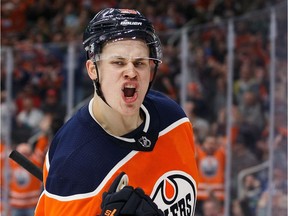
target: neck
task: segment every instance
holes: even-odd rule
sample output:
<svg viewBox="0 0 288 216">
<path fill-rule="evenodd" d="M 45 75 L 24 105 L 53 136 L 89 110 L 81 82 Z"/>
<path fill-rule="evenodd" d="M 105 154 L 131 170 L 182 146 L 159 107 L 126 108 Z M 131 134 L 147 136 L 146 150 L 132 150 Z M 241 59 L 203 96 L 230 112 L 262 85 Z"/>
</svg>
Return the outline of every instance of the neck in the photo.
<svg viewBox="0 0 288 216">
<path fill-rule="evenodd" d="M 143 121 L 143 119 L 140 114 L 140 109 L 137 114 L 129 116 L 124 116 L 117 112 L 112 108 L 110 107 L 100 99 L 101 100 L 97 100 L 94 96 L 92 107 L 92 112 L 94 117 L 102 127 L 104 129 L 109 133 L 114 135 L 117 136 L 121 136 L 126 134 L 136 129 Z"/>
</svg>

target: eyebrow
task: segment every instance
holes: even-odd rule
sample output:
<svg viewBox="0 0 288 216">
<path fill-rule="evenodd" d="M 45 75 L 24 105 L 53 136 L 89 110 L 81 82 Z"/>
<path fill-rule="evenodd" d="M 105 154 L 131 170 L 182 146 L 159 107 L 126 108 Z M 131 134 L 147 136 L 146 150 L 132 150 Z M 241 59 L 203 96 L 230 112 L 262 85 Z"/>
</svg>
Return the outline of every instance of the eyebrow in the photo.
<svg viewBox="0 0 288 216">
<path fill-rule="evenodd" d="M 151 60 L 158 61 L 161 65 L 162 61 L 161 60 L 149 57 L 150 56 L 138 56 L 132 57 L 119 55 L 105 56 L 105 54 L 102 58 L 101 56 L 101 54 L 99 60 L 117 59 L 122 60 L 129 59 L 133 58 L 132 59 L 140 61 L 143 60 Z"/>
<path fill-rule="evenodd" d="M 115 56 L 104 57 L 101 59 L 114 59 L 112 58 L 117 59 L 135 59 L 139 60 L 146 59 L 150 59 L 150 57 L 140 56 L 131 57 L 127 56 L 113 55 Z"/>
<path fill-rule="evenodd" d="M 107 58 L 112 58 L 125 59 L 126 57 L 118 55 L 114 56 L 111 56 Z"/>
<path fill-rule="evenodd" d="M 120 56 L 116 55 L 118 56 L 112 56 L 110 57 L 121 58 L 125 58 L 129 59 L 132 58 L 150 58 L 147 56 L 148 57 L 144 56 L 134 56 L 136 57 L 130 56 L 132 57 L 126 56 L 122 56 L 118 55 Z"/>
</svg>

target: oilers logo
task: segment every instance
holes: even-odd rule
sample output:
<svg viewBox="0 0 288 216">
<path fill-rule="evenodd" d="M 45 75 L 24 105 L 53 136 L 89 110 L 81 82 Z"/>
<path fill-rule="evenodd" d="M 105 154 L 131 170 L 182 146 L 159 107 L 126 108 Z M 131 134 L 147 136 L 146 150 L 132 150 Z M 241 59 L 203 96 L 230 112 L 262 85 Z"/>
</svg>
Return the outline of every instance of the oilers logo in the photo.
<svg viewBox="0 0 288 216">
<path fill-rule="evenodd" d="M 164 212 L 165 216 L 189 216 L 194 214 L 195 209 L 197 192 L 196 187 L 196 183 L 192 177 L 186 173 L 181 171 L 172 171 L 165 174 L 159 178 L 154 187 L 151 196 L 152 200 L 156 203 L 160 209 Z"/>
<path fill-rule="evenodd" d="M 213 157 L 211 156 L 207 156 L 206 158 L 201 161 L 199 167 L 200 167 L 199 171 L 200 170 L 204 176 L 209 177 L 214 177 L 219 169 L 219 164 L 217 160 Z"/>
<path fill-rule="evenodd" d="M 14 181 L 16 181 L 16 184 L 20 187 L 25 187 L 30 183 L 31 179 L 31 178 L 28 172 L 25 170 L 21 168 L 19 168 L 15 170 L 13 176 L 14 174 Z"/>
</svg>

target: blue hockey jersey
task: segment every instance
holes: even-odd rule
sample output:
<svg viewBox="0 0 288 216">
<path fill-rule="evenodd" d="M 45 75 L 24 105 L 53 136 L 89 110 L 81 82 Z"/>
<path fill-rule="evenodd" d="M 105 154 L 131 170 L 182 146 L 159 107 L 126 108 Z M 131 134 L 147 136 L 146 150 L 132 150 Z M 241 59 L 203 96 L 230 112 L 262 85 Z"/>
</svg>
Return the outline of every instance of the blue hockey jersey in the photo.
<svg viewBox="0 0 288 216">
<path fill-rule="evenodd" d="M 47 154 L 43 170 L 44 190 L 39 200 L 36 210 L 36 215 L 66 215 L 64 216 L 100 215 L 101 209 L 102 193 L 107 190 L 119 173 L 123 171 L 129 176 L 129 185 L 142 188 L 166 215 L 192 215 L 195 209 L 197 190 L 198 174 L 195 159 L 195 148 L 193 138 L 193 130 L 191 124 L 180 106 L 172 100 L 158 92 L 150 91 L 142 104 L 141 109 L 145 116 L 144 122 L 135 130 L 121 137 L 110 134 L 102 128 L 92 116 L 91 112 L 92 102 L 79 110 L 56 134 Z"/>
</svg>

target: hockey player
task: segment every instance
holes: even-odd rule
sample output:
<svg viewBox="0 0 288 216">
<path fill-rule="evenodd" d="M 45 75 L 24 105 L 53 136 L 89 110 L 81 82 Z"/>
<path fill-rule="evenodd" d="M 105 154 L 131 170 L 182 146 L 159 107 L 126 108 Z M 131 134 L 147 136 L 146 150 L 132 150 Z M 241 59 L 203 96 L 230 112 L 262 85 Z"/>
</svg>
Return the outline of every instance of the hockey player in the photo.
<svg viewBox="0 0 288 216">
<path fill-rule="evenodd" d="M 196 203 L 198 175 L 194 156 L 195 151 L 192 126 L 179 105 L 172 100 L 160 93 L 150 89 L 158 66 L 161 62 L 161 44 L 152 24 L 140 13 L 136 10 L 107 8 L 99 12 L 90 22 L 83 35 L 83 42 L 87 55 L 86 67 L 89 76 L 94 83 L 95 93 L 89 104 L 81 108 L 56 134 L 48 152 L 43 169 L 44 191 L 39 200 L 36 210 L 36 215 L 63 215 L 67 216 L 98 215 L 193 215 Z"/>
</svg>

